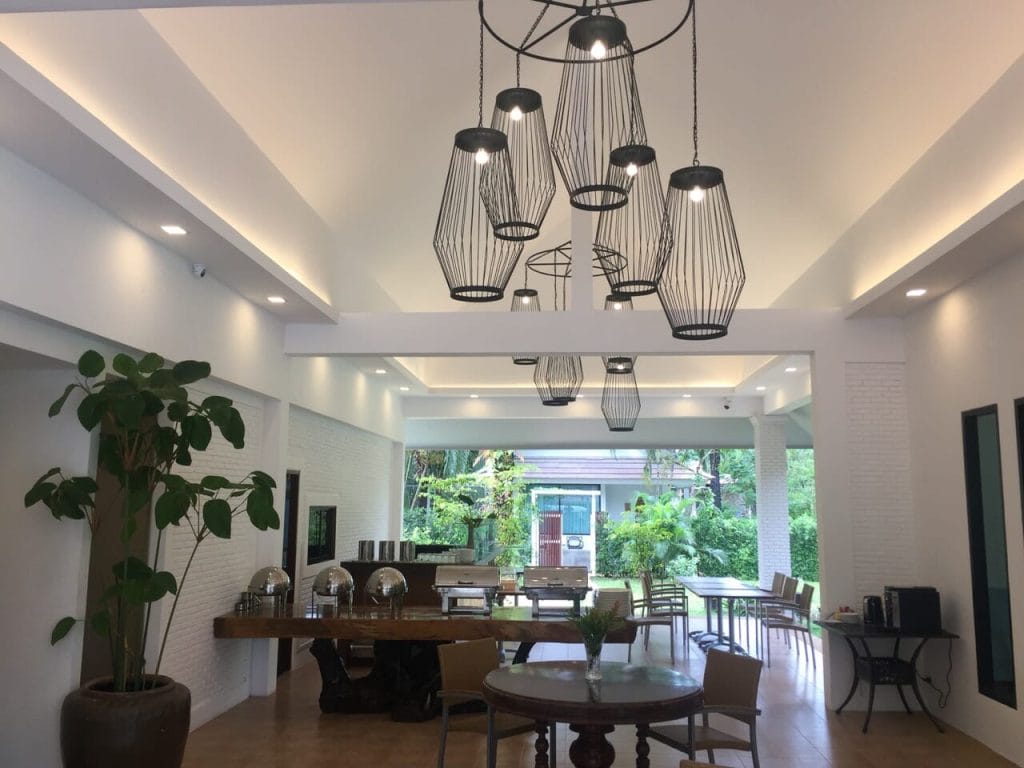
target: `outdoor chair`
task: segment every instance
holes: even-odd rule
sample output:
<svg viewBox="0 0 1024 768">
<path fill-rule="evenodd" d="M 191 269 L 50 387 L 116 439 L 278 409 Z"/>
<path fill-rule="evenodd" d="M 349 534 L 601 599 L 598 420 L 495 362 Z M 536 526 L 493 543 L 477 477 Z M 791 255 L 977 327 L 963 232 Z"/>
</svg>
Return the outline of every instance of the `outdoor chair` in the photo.
<svg viewBox="0 0 1024 768">
<path fill-rule="evenodd" d="M 753 768 L 760 768 L 757 746 L 756 721 L 761 712 L 756 705 L 762 662 L 753 657 L 712 649 L 708 652 L 703 681 L 704 705 L 684 723 L 651 726 L 647 737 L 684 752 L 693 761 L 696 752 L 707 751 L 710 764 L 715 762 L 714 751 L 725 749 L 751 752 Z M 746 726 L 748 730 L 746 737 L 713 727 L 710 722 L 712 717 L 728 717 Z M 683 761 L 680 766 L 687 766 L 687 761 Z"/>
<path fill-rule="evenodd" d="M 812 660 L 812 665 L 816 669 L 816 656 L 811 638 L 810 613 L 815 586 L 809 584 L 805 584 L 795 604 L 776 613 L 769 613 L 761 620 L 765 631 L 765 642 L 767 667 L 771 667 L 770 631 L 773 629 L 785 631 L 788 642 L 790 630 L 794 633 L 794 639 L 797 634 L 802 634 L 805 649 Z M 798 657 L 800 654 L 800 645 L 795 641 Z"/>
<path fill-rule="evenodd" d="M 624 618 L 628 623 L 637 627 L 638 633 L 643 635 L 644 646 L 645 652 L 648 648 L 650 628 L 654 626 L 666 626 L 669 630 L 670 660 L 673 665 L 675 664 L 675 620 L 673 614 L 667 613 L 649 612 L 650 607 L 646 598 L 631 599 L 630 606 L 630 614 Z M 632 645 L 630 643 L 627 654 L 627 662 L 631 662 Z M 626 588 L 632 590 L 628 578 L 625 582 Z"/>
<path fill-rule="evenodd" d="M 497 644 L 493 638 L 475 640 L 441 645 L 437 648 L 440 665 L 441 678 L 442 726 L 437 766 L 443 768 L 448 731 L 466 731 L 487 736 L 487 768 L 496 768 L 497 740 L 514 735 L 537 731 L 537 724 L 533 720 L 506 713 L 496 712 L 484 703 L 483 681 L 487 674 L 499 666 Z M 556 740 L 554 723 L 549 723 L 549 768 L 555 768 Z M 452 707 L 477 702 L 485 705 L 476 711 L 461 713 L 453 712 Z"/>
<path fill-rule="evenodd" d="M 670 615 L 674 618 L 679 617 L 683 619 L 684 638 L 688 636 L 688 597 L 684 588 L 676 583 L 656 583 L 649 572 L 644 572 L 641 576 L 645 599 L 649 607 L 648 616 L 652 613 L 659 615 Z"/>
</svg>

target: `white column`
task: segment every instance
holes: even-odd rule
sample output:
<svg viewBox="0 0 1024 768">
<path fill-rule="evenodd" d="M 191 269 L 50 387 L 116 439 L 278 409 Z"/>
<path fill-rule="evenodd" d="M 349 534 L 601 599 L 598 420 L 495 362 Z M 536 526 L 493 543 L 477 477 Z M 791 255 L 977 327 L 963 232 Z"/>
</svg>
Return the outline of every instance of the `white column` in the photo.
<svg viewBox="0 0 1024 768">
<path fill-rule="evenodd" d="M 264 414 L 261 468 L 275 479 L 277 486 L 274 495 L 275 508 L 283 518 L 287 464 L 289 405 L 287 401 L 268 398 L 265 403 Z M 278 639 L 252 639 L 250 693 L 254 696 L 272 695 L 276 689 Z M 283 545 L 283 529 L 262 532 L 257 538 L 254 569 L 269 564 L 280 565 Z"/>
<path fill-rule="evenodd" d="M 770 587 L 774 572 L 779 571 L 789 574 L 791 570 L 786 445 L 785 427 L 787 416 L 761 414 L 750 417 L 754 427 L 755 461 L 756 465 L 759 581 L 762 587 Z"/>
<path fill-rule="evenodd" d="M 573 275 L 570 288 L 571 294 L 570 305 L 573 312 L 590 312 L 594 311 L 593 302 L 593 213 L 572 207 L 571 215 L 572 265 Z"/>
</svg>

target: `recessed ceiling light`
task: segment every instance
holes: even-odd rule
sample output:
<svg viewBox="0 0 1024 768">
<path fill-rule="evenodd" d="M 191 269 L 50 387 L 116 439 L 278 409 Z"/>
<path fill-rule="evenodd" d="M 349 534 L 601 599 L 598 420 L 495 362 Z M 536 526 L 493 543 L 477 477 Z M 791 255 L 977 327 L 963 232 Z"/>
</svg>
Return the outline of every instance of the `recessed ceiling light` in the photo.
<svg viewBox="0 0 1024 768">
<path fill-rule="evenodd" d="M 273 295 L 267 297 L 267 301 L 272 304 L 282 304 L 286 303 L 286 299 L 280 296 Z"/>
<path fill-rule="evenodd" d="M 409 391 L 410 389 L 410 387 L 406 386 L 401 386 L 399 387 L 400 391 Z"/>
<path fill-rule="evenodd" d="M 786 367 L 784 372 L 791 373 L 796 372 L 798 369 L 795 367 Z"/>
<path fill-rule="evenodd" d="M 683 394 L 682 397 L 685 398 L 692 398 L 692 395 L 690 394 Z"/>
<path fill-rule="evenodd" d="M 916 288 L 914 289 L 907 290 L 905 295 L 908 297 L 919 297 L 925 295 L 927 292 L 927 290 L 922 288 Z"/>
<path fill-rule="evenodd" d="M 471 394 L 468 396 L 472 399 L 478 399 L 479 397 L 479 395 L 474 393 L 475 394 Z"/>
<path fill-rule="evenodd" d="M 377 375 L 384 375 L 388 372 L 387 371 L 386 369 L 379 368 L 374 370 Z"/>
<path fill-rule="evenodd" d="M 764 391 L 766 390 L 766 386 L 763 385 L 755 387 L 756 391 Z"/>
<path fill-rule="evenodd" d="M 182 227 L 178 225 L 162 225 L 161 228 L 166 234 L 175 236 L 179 236 L 186 235 L 187 231 Z"/>
</svg>

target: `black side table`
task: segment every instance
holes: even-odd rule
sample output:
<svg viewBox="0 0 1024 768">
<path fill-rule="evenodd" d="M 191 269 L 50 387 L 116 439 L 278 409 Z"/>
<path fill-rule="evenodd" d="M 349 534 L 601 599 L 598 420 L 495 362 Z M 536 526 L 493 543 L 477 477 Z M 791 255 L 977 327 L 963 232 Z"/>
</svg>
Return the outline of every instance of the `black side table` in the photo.
<svg viewBox="0 0 1024 768">
<path fill-rule="evenodd" d="M 869 684 L 868 708 L 862 730 L 863 734 L 867 732 L 872 713 L 876 685 L 894 685 L 908 715 L 911 711 L 904 693 L 903 686 L 910 686 L 921 708 L 940 733 L 944 732 L 942 726 L 926 706 L 918 685 L 917 660 L 929 639 L 958 639 L 958 635 L 942 630 L 930 633 L 907 632 L 882 626 L 866 625 L 860 622 L 816 621 L 816 624 L 826 631 L 842 636 L 851 652 L 854 665 L 854 675 L 850 690 L 843 702 L 835 711 L 839 715 L 852 698 L 861 679 Z M 890 639 L 894 641 L 891 654 L 887 656 L 872 655 L 868 643 L 868 639 Z M 902 639 L 921 639 L 908 660 L 900 657 L 900 643 Z M 855 642 L 859 641 L 860 649 Z"/>
</svg>

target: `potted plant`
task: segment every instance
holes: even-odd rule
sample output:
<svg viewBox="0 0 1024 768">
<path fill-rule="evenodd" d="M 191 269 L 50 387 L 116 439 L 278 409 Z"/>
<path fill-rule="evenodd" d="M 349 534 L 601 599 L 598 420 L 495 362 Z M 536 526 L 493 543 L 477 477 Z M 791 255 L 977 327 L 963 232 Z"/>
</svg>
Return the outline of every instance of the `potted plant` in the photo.
<svg viewBox="0 0 1024 768">
<path fill-rule="evenodd" d="M 587 667 L 585 675 L 586 680 L 601 680 L 600 663 L 600 656 L 604 641 L 609 632 L 619 629 L 625 625 L 625 621 L 619 614 L 619 604 L 615 603 L 610 609 L 603 609 L 592 607 L 584 610 L 578 615 L 570 616 L 569 619 L 579 630 L 585 649 L 587 657 Z"/>
<path fill-rule="evenodd" d="M 78 360 L 78 377 L 50 407 L 49 416 L 58 415 L 73 393 L 78 393 L 77 416 L 85 431 L 99 429 L 98 468 L 111 476 L 117 492 L 97 498 L 98 484 L 92 477 L 66 477 L 58 466 L 41 475 L 24 497 L 26 508 L 41 502 L 58 519 L 84 520 L 94 535 L 101 526 L 117 526 L 123 555 L 112 567 L 110 580 L 96 604 L 89 605 L 85 619 L 61 618 L 52 631 L 51 644 L 60 641 L 80 619 L 109 640 L 112 676 L 87 683 L 66 697 L 61 714 L 61 747 L 65 766 L 179 768 L 189 727 L 190 695 L 185 687 L 160 674 L 162 657 L 184 584 L 199 546 L 208 537 L 230 538 L 234 519 L 244 514 L 260 530 L 280 527 L 273 503 L 274 479 L 255 469 L 236 482 L 213 474 L 194 481 L 174 473 L 175 468 L 190 466 L 193 452 L 207 449 L 215 428 L 236 450 L 244 446 L 245 426 L 231 399 L 215 395 L 195 403 L 185 388 L 210 376 L 210 364 L 187 360 L 168 367 L 161 356 L 149 353 L 137 360 L 125 353 L 114 356 L 110 373 L 102 356 L 90 349 Z M 186 527 L 195 539 L 190 556 L 180 576 L 158 569 L 164 530 L 170 525 Z M 170 596 L 172 601 L 155 664 L 150 665 L 145 654 L 153 604 Z M 155 547 L 138 540 L 147 529 L 139 522 L 150 513 L 156 530 Z M 152 550 L 152 563 L 131 553 Z"/>
</svg>

